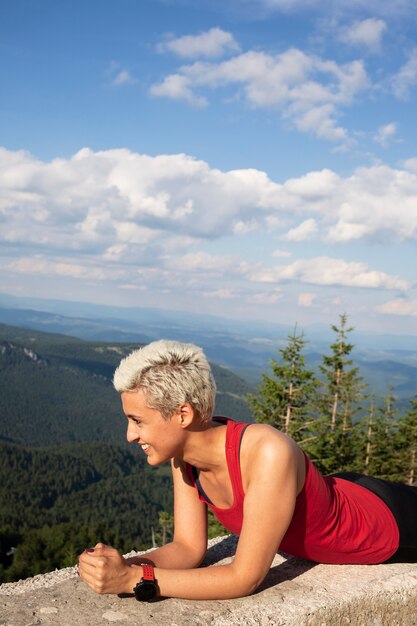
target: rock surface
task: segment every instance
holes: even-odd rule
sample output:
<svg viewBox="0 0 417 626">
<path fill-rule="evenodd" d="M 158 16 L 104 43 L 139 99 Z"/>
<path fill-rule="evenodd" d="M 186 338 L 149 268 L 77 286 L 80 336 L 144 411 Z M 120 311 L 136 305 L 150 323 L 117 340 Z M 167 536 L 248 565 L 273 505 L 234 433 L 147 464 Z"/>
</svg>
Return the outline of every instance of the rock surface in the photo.
<svg viewBox="0 0 417 626">
<path fill-rule="evenodd" d="M 35 626 L 39 625 L 80 626 L 91 626 L 116 624 L 168 626 L 392 626 L 417 626 L 417 564 L 391 564 L 368 566 L 321 565 L 278 554 L 264 583 L 254 595 L 236 600 L 210 601 L 198 601 L 163 599 L 147 604 L 139 604 L 133 597 L 99 596 L 89 591 L 80 581 L 73 567 L 14 583 L 0 585 L 0 626 Z M 211 540 L 206 563 L 214 565 L 230 561 L 236 548 L 236 538 L 232 536 Z"/>
</svg>

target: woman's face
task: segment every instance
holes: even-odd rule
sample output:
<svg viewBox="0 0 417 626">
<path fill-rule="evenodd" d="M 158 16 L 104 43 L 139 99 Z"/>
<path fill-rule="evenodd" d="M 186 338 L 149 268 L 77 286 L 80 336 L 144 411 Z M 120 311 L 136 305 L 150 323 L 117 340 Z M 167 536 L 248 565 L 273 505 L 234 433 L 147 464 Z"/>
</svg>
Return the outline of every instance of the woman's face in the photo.
<svg viewBox="0 0 417 626">
<path fill-rule="evenodd" d="M 165 420 L 158 410 L 147 407 L 146 402 L 146 397 L 142 390 L 136 391 L 125 391 L 121 395 L 123 410 L 128 420 L 127 439 L 130 443 L 137 442 L 147 456 L 147 460 L 150 465 L 158 465 L 174 457 L 181 456 L 182 445 L 184 441 L 184 430 L 181 425 L 181 412 L 175 413 L 169 420 Z"/>
</svg>

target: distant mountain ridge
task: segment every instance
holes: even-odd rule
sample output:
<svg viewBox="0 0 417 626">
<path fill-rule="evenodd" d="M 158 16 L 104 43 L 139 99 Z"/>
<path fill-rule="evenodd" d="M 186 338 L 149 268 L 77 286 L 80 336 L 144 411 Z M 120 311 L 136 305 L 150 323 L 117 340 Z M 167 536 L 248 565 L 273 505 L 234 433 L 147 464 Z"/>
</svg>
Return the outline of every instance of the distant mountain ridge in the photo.
<svg viewBox="0 0 417 626">
<path fill-rule="evenodd" d="M 15 326 L 57 333 L 105 343 L 113 342 L 136 345 L 161 338 L 169 338 L 195 343 L 203 347 L 209 359 L 230 370 L 247 381 L 252 388 L 259 384 L 262 372 L 269 371 L 269 359 L 277 357 L 277 350 L 285 345 L 288 334 L 294 330 L 290 326 L 233 321 L 218 317 L 154 309 L 132 309 L 56 301 L 14 298 L 0 293 L 0 321 Z M 350 337 L 355 346 L 352 356 L 369 386 L 369 392 L 382 397 L 392 385 L 394 394 L 403 403 L 413 397 L 417 390 L 417 337 L 359 332 L 355 330 Z M 314 325 L 305 329 L 306 357 L 310 366 L 317 370 L 323 354 L 329 353 L 329 345 L 333 339 L 330 328 Z M 38 306 L 43 310 L 22 308 L 30 304 Z M 19 307 L 7 308 L 6 304 Z"/>
<path fill-rule="evenodd" d="M 291 324 L 246 319 L 237 317 L 233 319 L 211 314 L 143 307 L 131 307 L 113 306 L 81 302 L 14 296 L 0 292 L 0 322 L 21 326 L 30 326 L 34 323 L 39 323 L 43 315 L 43 324 L 52 324 L 55 316 L 55 321 L 58 325 L 66 319 L 67 323 L 74 325 L 74 321 L 91 327 L 85 332 L 93 332 L 93 327 L 96 323 L 104 331 L 119 330 L 126 332 L 145 333 L 147 341 L 163 337 L 168 337 L 167 332 L 171 332 L 170 337 L 186 341 L 196 341 L 196 337 L 206 338 L 234 338 L 241 342 L 243 338 L 255 344 L 267 346 L 272 349 L 293 330 L 296 320 Z M 355 329 L 356 344 L 363 350 L 405 352 L 417 352 L 417 333 L 413 335 L 371 331 L 363 331 Z M 298 327 L 304 331 L 313 349 L 320 345 L 327 344 L 332 335 L 329 324 L 315 324 Z M 25 311 L 38 316 L 38 321 L 25 319 Z M 53 331 L 66 334 L 62 327 Z M 98 339 L 114 341 L 114 338 L 99 337 Z M 79 335 L 78 336 L 91 339 L 95 337 Z"/>
</svg>

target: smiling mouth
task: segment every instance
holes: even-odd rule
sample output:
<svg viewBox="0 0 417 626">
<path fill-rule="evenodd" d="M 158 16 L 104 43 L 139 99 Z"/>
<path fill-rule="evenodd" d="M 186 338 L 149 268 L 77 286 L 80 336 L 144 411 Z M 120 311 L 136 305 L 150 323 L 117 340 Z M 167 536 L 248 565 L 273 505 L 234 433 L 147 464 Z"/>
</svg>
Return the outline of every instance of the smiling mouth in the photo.
<svg viewBox="0 0 417 626">
<path fill-rule="evenodd" d="M 141 444 L 141 446 L 142 450 L 146 453 L 148 450 L 149 452 L 150 446 L 147 444 Z"/>
</svg>

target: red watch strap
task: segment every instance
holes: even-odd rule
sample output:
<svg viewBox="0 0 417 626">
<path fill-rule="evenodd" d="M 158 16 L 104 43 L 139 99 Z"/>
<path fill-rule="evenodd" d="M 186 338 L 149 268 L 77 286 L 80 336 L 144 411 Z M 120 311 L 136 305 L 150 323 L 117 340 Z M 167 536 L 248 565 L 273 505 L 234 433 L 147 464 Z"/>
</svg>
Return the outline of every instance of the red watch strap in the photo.
<svg viewBox="0 0 417 626">
<path fill-rule="evenodd" d="M 148 564 L 142 564 L 143 575 L 143 579 L 146 580 L 154 581 L 155 579 L 153 566 Z"/>
</svg>

